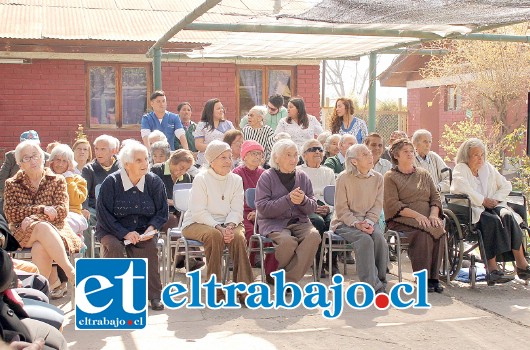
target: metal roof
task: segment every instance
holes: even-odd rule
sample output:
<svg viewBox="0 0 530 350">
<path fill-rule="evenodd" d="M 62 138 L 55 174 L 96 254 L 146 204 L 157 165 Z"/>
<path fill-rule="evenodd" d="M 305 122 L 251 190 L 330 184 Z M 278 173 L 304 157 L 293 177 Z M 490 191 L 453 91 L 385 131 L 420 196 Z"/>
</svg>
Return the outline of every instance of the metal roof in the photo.
<svg viewBox="0 0 530 350">
<path fill-rule="evenodd" d="M 343 0 L 223 0 L 172 37 L 169 42 L 204 43 L 186 55 L 193 58 L 239 57 L 243 58 L 316 59 L 349 58 L 375 51 L 440 38 L 449 38 L 479 31 L 491 26 L 499 26 L 530 20 L 530 0 L 524 0 Z M 156 41 L 206 0 L 0 0 L 0 38 L 25 39 L 139 41 Z"/>
</svg>

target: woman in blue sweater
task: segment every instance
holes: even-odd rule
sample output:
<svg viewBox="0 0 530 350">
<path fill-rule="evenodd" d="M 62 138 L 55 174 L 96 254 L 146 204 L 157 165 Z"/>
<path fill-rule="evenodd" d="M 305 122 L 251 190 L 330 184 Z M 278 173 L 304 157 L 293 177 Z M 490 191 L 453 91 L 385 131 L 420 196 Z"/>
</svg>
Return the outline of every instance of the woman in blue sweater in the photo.
<svg viewBox="0 0 530 350">
<path fill-rule="evenodd" d="M 127 256 L 131 258 L 146 258 L 148 262 L 148 296 L 153 310 L 162 310 L 164 307 L 160 299 L 161 285 L 156 244 L 156 235 L 146 235 L 150 233 L 157 232 L 168 219 L 168 207 L 164 182 L 156 175 L 149 172 L 147 148 L 138 142 L 131 142 L 122 148 L 118 157 L 122 166 L 120 170 L 111 174 L 103 181 L 97 203 L 97 218 L 96 235 L 101 244 L 101 255 L 105 258 L 122 258 L 124 244 Z M 125 244 L 127 240 L 131 244 Z"/>
</svg>

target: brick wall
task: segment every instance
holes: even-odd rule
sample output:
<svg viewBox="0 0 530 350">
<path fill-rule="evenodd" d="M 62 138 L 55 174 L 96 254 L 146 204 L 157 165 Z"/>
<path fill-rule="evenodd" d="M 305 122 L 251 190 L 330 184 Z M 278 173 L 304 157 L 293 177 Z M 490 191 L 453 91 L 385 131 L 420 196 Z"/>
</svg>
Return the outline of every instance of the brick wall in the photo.
<svg viewBox="0 0 530 350">
<path fill-rule="evenodd" d="M 3 159 L 3 153 L 14 148 L 18 142 L 20 134 L 25 130 L 34 129 L 38 131 L 43 147 L 55 140 L 71 144 L 74 139 L 78 124 L 86 125 L 86 99 L 85 62 L 80 60 L 40 60 L 35 59 L 29 65 L 0 64 L 0 155 Z M 219 98 L 227 110 L 227 118 L 232 121 L 236 121 L 236 65 L 221 63 L 189 63 L 163 62 L 162 67 L 162 84 L 168 98 L 168 110 L 175 111 L 179 102 L 188 101 L 193 105 L 192 120 L 199 121 L 204 103 L 211 98 Z M 296 94 L 305 98 L 308 113 L 318 116 L 320 111 L 320 77 L 319 66 L 304 66 L 297 66 L 296 77 Z M 139 139 L 139 130 L 115 129 L 86 129 L 85 131 L 91 140 L 104 133 L 110 134 L 120 139 L 133 138 Z"/>
</svg>

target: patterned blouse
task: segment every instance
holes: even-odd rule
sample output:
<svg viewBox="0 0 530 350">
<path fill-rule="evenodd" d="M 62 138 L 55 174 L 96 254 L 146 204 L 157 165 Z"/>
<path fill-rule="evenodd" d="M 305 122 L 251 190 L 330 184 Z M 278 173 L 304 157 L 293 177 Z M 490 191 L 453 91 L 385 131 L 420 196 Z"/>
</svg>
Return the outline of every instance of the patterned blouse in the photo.
<svg viewBox="0 0 530 350">
<path fill-rule="evenodd" d="M 367 126 L 364 120 L 360 119 L 361 118 L 354 117 L 348 129 L 344 129 L 344 126 L 341 122 L 341 126 L 339 130 L 339 134 L 341 135 L 346 134 L 350 134 L 356 137 L 358 144 L 361 144 L 366 136 L 367 136 L 368 132 Z"/>
<path fill-rule="evenodd" d="M 245 140 L 253 140 L 259 143 L 265 150 L 264 154 L 265 160 L 267 163 L 269 160 L 273 144 L 273 140 L 274 132 L 270 126 L 264 125 L 260 128 L 254 128 L 247 124 L 242 130 Z"/>
<path fill-rule="evenodd" d="M 43 177 L 37 190 L 33 190 L 29 178 L 25 172 L 21 170 L 11 178 L 6 181 L 4 196 L 4 211 L 11 230 L 21 247 L 25 247 L 29 240 L 36 224 L 40 222 L 48 222 L 54 226 L 58 231 L 65 245 L 66 250 L 70 252 L 79 252 L 83 244 L 65 221 L 68 213 L 69 203 L 66 180 L 63 176 L 54 174 L 49 168 L 45 168 Z M 44 214 L 44 206 L 53 206 L 57 212 L 57 216 L 54 220 L 50 220 L 48 216 Z M 22 229 L 21 224 L 26 217 L 30 217 L 33 220 L 25 230 Z"/>
<path fill-rule="evenodd" d="M 309 139 L 313 139 L 324 131 L 320 123 L 315 116 L 308 115 L 309 125 L 308 123 L 308 128 L 304 129 L 302 125 L 300 125 L 295 122 L 288 123 L 286 118 L 282 118 L 279 123 L 275 131 L 275 135 L 281 132 L 285 132 L 289 134 L 292 140 L 298 147 L 300 152 L 305 141 Z"/>
<path fill-rule="evenodd" d="M 225 121 L 220 122 L 216 129 L 211 129 L 207 127 L 205 122 L 199 122 L 193 134 L 195 139 L 202 138 L 207 146 L 211 141 L 216 140 L 223 141 L 224 135 L 225 132 L 231 129 L 234 129 L 232 122 L 227 120 L 223 120 Z M 197 165 L 203 165 L 206 161 L 204 154 L 204 152 L 198 152 Z"/>
</svg>

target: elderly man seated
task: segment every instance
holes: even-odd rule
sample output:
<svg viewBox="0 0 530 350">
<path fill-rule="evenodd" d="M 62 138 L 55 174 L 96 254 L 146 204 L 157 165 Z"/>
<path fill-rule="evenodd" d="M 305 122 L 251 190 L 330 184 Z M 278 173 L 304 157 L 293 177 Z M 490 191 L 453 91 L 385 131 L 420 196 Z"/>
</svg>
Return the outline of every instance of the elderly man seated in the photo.
<svg viewBox="0 0 530 350">
<path fill-rule="evenodd" d="M 350 134 L 344 134 L 340 137 L 339 146 L 339 152 L 337 155 L 327 158 L 324 165 L 332 169 L 337 176 L 340 173 L 344 170 L 345 158 L 346 152 L 349 147 L 357 143 L 356 137 Z"/>
<path fill-rule="evenodd" d="M 386 271 L 388 260 L 388 247 L 378 222 L 383 206 L 383 175 L 373 170 L 373 155 L 365 145 L 352 145 L 346 153 L 345 171 L 337 179 L 335 198 L 335 210 L 330 228 L 354 245 L 355 254 L 357 259 L 357 272 L 361 281 L 370 284 L 378 294 L 386 291 Z"/>
<path fill-rule="evenodd" d="M 440 193 L 446 193 L 450 191 L 449 173 L 442 173 L 441 170 L 448 167 L 439 155 L 431 150 L 432 142 L 432 135 L 428 130 L 420 129 L 415 131 L 412 137 L 412 142 L 416 151 L 416 153 L 414 165 L 425 169 L 430 173 L 436 187 Z"/>
</svg>

